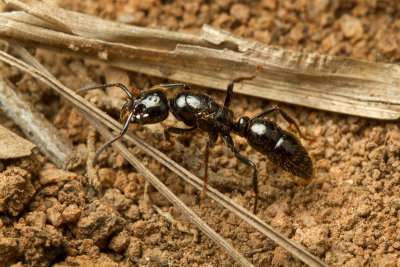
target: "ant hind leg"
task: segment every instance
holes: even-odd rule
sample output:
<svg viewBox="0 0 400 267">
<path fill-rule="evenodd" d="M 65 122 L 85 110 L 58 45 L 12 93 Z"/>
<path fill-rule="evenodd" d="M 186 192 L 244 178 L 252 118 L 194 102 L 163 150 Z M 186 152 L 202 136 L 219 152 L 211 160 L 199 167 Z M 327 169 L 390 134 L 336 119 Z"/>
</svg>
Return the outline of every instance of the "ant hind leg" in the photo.
<svg viewBox="0 0 400 267">
<path fill-rule="evenodd" d="M 203 186 L 201 196 L 202 197 L 206 196 L 205 195 L 207 182 L 208 176 L 208 167 L 209 149 L 211 147 L 213 147 L 218 138 L 218 134 L 216 133 L 210 133 L 206 138 L 206 146 L 204 156 L 204 169 Z"/>
<path fill-rule="evenodd" d="M 266 110 L 250 118 L 250 120 L 253 120 L 257 118 L 260 118 L 271 113 L 275 112 L 279 112 L 279 114 L 291 125 L 289 126 L 294 126 L 296 130 L 302 138 L 306 139 L 307 140 L 314 140 L 314 138 L 308 137 L 307 137 L 301 132 L 299 127 L 295 120 L 284 111 L 277 105 L 272 105 L 274 106 L 270 107 Z"/>
</svg>

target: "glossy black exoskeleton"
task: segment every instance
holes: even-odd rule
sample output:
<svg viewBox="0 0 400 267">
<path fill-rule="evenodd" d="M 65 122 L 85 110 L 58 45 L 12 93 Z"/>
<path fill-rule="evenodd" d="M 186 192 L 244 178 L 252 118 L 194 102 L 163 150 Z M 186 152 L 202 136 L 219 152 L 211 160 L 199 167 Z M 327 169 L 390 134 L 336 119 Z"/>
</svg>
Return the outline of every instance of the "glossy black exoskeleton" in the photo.
<svg viewBox="0 0 400 267">
<path fill-rule="evenodd" d="M 240 77 L 230 82 L 227 88 L 227 94 L 223 105 L 218 104 L 207 94 L 192 92 L 187 84 L 182 83 L 158 85 L 141 92 L 137 91 L 133 96 L 123 84 L 107 84 L 80 89 L 84 91 L 115 86 L 121 87 L 128 95 L 128 100 L 122 108 L 120 119 L 125 124 L 119 135 L 105 143 L 97 152 L 94 161 L 95 165 L 99 155 L 106 147 L 122 137 L 126 132 L 130 123 L 147 124 L 157 123 L 166 120 L 170 111 L 176 119 L 191 127 L 186 129 L 173 127 L 166 127 L 164 131 L 166 140 L 173 144 L 169 133 L 181 134 L 192 131 L 198 128 L 207 133 L 206 146 L 204 156 L 204 170 L 203 195 L 206 189 L 209 151 L 220 135 L 223 141 L 240 161 L 253 168 L 253 177 L 252 182 L 255 195 L 254 214 L 256 211 L 258 195 L 257 167 L 253 162 L 244 157 L 236 150 L 231 136 L 231 132 L 247 139 L 249 145 L 259 152 L 267 156 L 272 163 L 301 178 L 308 179 L 312 178 L 313 168 L 311 158 L 296 136 L 289 132 L 280 128 L 275 122 L 261 118 L 266 115 L 273 112 L 279 112 L 283 117 L 287 121 L 297 129 L 298 133 L 302 136 L 298 126 L 292 118 L 277 106 L 270 107 L 265 111 L 250 118 L 245 116 L 235 121 L 233 113 L 229 108 L 234 84 L 247 80 L 253 79 L 255 75 L 248 77 Z M 184 88 L 175 97 L 167 99 L 165 91 L 170 88 Z"/>
</svg>

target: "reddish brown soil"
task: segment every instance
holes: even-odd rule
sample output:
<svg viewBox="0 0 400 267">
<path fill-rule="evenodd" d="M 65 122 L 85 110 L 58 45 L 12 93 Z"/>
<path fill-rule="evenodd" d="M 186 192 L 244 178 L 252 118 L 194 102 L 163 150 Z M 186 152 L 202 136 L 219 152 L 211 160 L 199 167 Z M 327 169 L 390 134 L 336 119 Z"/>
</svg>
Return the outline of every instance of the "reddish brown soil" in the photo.
<svg viewBox="0 0 400 267">
<path fill-rule="evenodd" d="M 114 150 L 110 148 L 100 156 L 99 186 L 92 185 L 86 177 L 85 162 L 70 172 L 57 169 L 38 152 L 26 159 L 0 161 L 0 265 L 54 265 L 61 266 L 84 265 L 193 265 L 231 266 L 233 261 L 201 233 L 197 239 L 192 234 L 182 231 L 156 212 L 144 198 L 145 180 Z M 400 133 L 398 122 L 386 122 L 336 114 L 282 104 L 282 108 L 297 119 L 303 131 L 317 138 L 315 142 L 301 140 L 313 158 L 316 178 L 307 186 L 298 186 L 294 177 L 268 162 L 267 158 L 248 147 L 244 139 L 234 137 L 237 148 L 259 166 L 259 187 L 261 198 L 258 216 L 291 239 L 303 245 L 328 264 L 338 266 L 398 266 L 400 251 Z M 158 0 L 82 1 L 58 1 L 62 7 L 109 19 L 143 26 L 194 33 L 199 33 L 204 22 L 228 30 L 238 35 L 255 39 L 274 46 L 346 56 L 374 61 L 395 62 L 400 61 L 400 2 L 377 0 L 292 0 L 235 1 L 231 0 L 203 1 L 162 1 Z M 260 266 L 303 265 L 298 260 L 208 198 L 201 199 L 198 192 L 139 150 L 134 148 L 145 164 L 176 194 L 202 218 L 255 264 Z M 65 135 L 83 156 L 87 151 L 88 123 L 64 101 L 43 85 L 8 68 L 3 68 L 18 86 L 21 93 Z M 212 184 L 243 206 L 251 208 L 254 200 L 250 184 L 251 170 L 236 160 L 228 149 L 219 142 L 212 150 L 211 172 Z M 97 84 L 105 81 L 110 70 L 83 60 L 38 50 L 37 56 L 52 73 L 70 88 L 79 88 L 88 84 Z M 176 137 L 176 148 L 165 152 L 172 158 L 197 174 L 202 175 L 205 136 L 200 131 L 194 134 Z M 264 100 L 236 95 L 233 100 L 234 113 L 238 115 L 253 115 L 272 103 Z M 145 88 L 166 81 L 136 73 L 113 70 L 124 82 L 137 88 Z M 160 130 L 166 125 L 176 125 L 172 117 L 164 123 L 150 127 L 131 127 L 136 133 L 158 148 L 162 149 Z M 153 203 L 190 229 L 195 229 L 155 189 L 149 188 L 149 195 Z M 12 122 L 2 116 L 0 122 L 22 136 L 21 132 Z M 209 93 L 221 103 L 225 94 L 210 90 L 194 88 Z M 103 109 L 117 115 L 118 110 L 103 104 Z M 216 178 L 229 177 L 231 182 Z M 284 127 L 284 122 L 278 118 L 278 123 Z M 105 140 L 97 140 L 98 146 Z"/>
</svg>

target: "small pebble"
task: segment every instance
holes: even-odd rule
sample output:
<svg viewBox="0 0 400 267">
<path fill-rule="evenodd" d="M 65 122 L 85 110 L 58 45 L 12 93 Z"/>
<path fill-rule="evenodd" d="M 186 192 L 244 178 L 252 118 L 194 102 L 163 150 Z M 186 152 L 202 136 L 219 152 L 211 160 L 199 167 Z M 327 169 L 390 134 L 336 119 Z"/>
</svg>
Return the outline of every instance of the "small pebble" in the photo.
<svg viewBox="0 0 400 267">
<path fill-rule="evenodd" d="M 313 20 L 320 18 L 321 18 L 321 16 L 325 14 L 325 10 L 329 7 L 330 3 L 330 1 L 328 0 L 308 0 L 307 3 L 307 14 L 310 19 Z M 270 0 L 265 0 L 264 2 L 270 1 L 271 2 Z"/>
<path fill-rule="evenodd" d="M 131 13 L 127 13 L 129 14 L 119 14 L 118 17 L 118 21 L 126 24 L 131 24 L 135 22 L 135 16 Z"/>
<path fill-rule="evenodd" d="M 275 11 L 277 4 L 276 6 L 276 1 L 272 0 L 262 0 L 260 4 L 261 4 L 261 6 L 265 8 L 273 11 L 274 9 Z"/>
<path fill-rule="evenodd" d="M 75 179 L 78 175 L 75 173 L 59 169 L 47 169 L 42 171 L 41 171 L 39 175 L 39 180 L 42 185 L 45 185 L 51 183 L 63 182 L 63 181 Z"/>
<path fill-rule="evenodd" d="M 364 204 L 360 206 L 359 206 L 356 211 L 356 214 L 360 217 L 366 217 L 370 215 L 371 211 L 371 207 L 369 205 L 365 204 Z"/>
<path fill-rule="evenodd" d="M 108 246 L 108 247 L 114 251 L 119 253 L 123 251 L 127 248 L 129 244 L 130 238 L 127 232 L 125 231 L 123 231 L 119 233 L 119 234 L 112 238 Z"/>
<path fill-rule="evenodd" d="M 380 178 L 380 171 L 378 169 L 374 169 L 372 173 L 372 178 L 374 178 L 376 180 Z"/>
<path fill-rule="evenodd" d="M 109 187 L 113 185 L 115 181 L 116 175 L 114 170 L 110 168 L 102 168 L 98 170 L 98 173 L 102 186 L 107 187 Z"/>
<path fill-rule="evenodd" d="M 159 232 L 151 234 L 149 237 L 146 237 L 146 242 L 147 242 L 151 245 L 156 245 L 160 243 L 161 241 L 161 233 Z"/>
<path fill-rule="evenodd" d="M 250 10 L 248 6 L 241 4 L 235 4 L 231 7 L 230 12 L 230 14 L 237 20 L 242 23 L 245 23 L 248 19 L 250 14 Z"/>
<path fill-rule="evenodd" d="M 256 40 L 264 43 L 267 44 L 271 43 L 272 39 L 271 34 L 267 31 L 255 31 L 253 36 Z"/>
<path fill-rule="evenodd" d="M 72 204 L 68 206 L 67 206 L 62 213 L 62 216 L 65 222 L 68 223 L 76 221 L 79 217 L 81 213 L 81 211 L 77 205 L 76 204 Z"/>
<path fill-rule="evenodd" d="M 300 26 L 297 26 L 293 27 L 290 32 L 289 35 L 290 38 L 296 43 L 298 43 L 302 41 L 305 37 L 303 27 L 301 24 L 296 24 Z"/>
<path fill-rule="evenodd" d="M 127 256 L 133 261 L 135 262 L 137 259 L 141 257 L 142 251 L 142 241 L 139 239 L 131 236 L 130 241 L 128 248 L 126 252 Z"/>
<path fill-rule="evenodd" d="M 400 208 L 400 201 L 397 197 L 395 200 L 394 198 L 391 202 L 391 207 L 397 210 L 399 210 Z"/>
<path fill-rule="evenodd" d="M 301 219 L 304 225 L 308 228 L 310 228 L 317 225 L 317 223 L 315 219 L 311 214 L 307 212 L 303 212 L 301 216 Z"/>
<path fill-rule="evenodd" d="M 323 131 L 323 127 L 319 125 L 315 127 L 313 127 L 312 133 L 313 137 L 315 137 L 316 138 L 321 136 Z"/>
<path fill-rule="evenodd" d="M 340 20 L 340 24 L 342 33 L 345 38 L 354 38 L 358 39 L 362 38 L 362 37 L 364 33 L 361 21 L 359 19 L 352 17 L 348 15 L 343 15 L 341 19 Z"/>
<path fill-rule="evenodd" d="M 215 3 L 220 7 L 225 10 L 229 8 L 232 3 L 232 1 L 230 0 L 216 0 Z"/>
<path fill-rule="evenodd" d="M 400 248 L 400 242 L 398 241 L 393 244 L 393 248 L 399 250 Z"/>
<path fill-rule="evenodd" d="M 138 205 L 131 205 L 128 210 L 124 213 L 125 216 L 134 221 L 140 219 L 140 213 Z"/>
<path fill-rule="evenodd" d="M 325 157 L 326 159 L 330 159 L 334 154 L 335 153 L 335 149 L 331 148 L 332 147 L 327 147 L 325 150 Z"/>
<path fill-rule="evenodd" d="M 55 226 L 56 227 L 60 226 L 63 222 L 63 218 L 61 214 L 56 208 L 52 207 L 47 210 L 47 217 L 51 224 Z"/>
</svg>

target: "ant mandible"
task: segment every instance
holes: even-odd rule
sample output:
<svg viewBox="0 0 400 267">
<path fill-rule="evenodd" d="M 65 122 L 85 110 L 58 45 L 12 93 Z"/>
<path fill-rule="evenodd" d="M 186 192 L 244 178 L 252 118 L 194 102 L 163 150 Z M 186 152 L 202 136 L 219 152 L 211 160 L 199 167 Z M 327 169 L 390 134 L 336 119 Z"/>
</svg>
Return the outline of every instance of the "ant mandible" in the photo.
<svg viewBox="0 0 400 267">
<path fill-rule="evenodd" d="M 235 147 L 231 136 L 231 132 L 247 139 L 249 145 L 259 152 L 267 156 L 270 161 L 290 173 L 304 179 L 311 179 L 313 172 L 312 161 L 306 150 L 295 135 L 281 128 L 274 122 L 263 118 L 265 115 L 275 112 L 280 113 L 285 120 L 296 128 L 301 137 L 305 138 L 294 120 L 276 105 L 250 118 L 246 116 L 242 117 L 235 122 L 233 112 L 229 108 L 233 91 L 234 84 L 254 79 L 259 69 L 258 66 L 256 72 L 250 77 L 239 77 L 231 81 L 228 85 L 224 105 L 217 104 L 208 94 L 192 92 L 190 86 L 184 83 L 161 84 L 142 91 L 135 90 L 131 93 L 123 84 L 118 83 L 97 85 L 80 89 L 79 91 L 85 91 L 117 86 L 124 90 L 128 97 L 127 101 L 121 109 L 120 120 L 124 125 L 121 131 L 118 135 L 101 146 L 97 151 L 93 161 L 94 166 L 100 154 L 105 148 L 124 136 L 130 123 L 147 124 L 159 123 L 165 120 L 171 112 L 177 120 L 184 122 L 189 128 L 165 127 L 164 132 L 165 139 L 173 146 L 174 142 L 171 140 L 170 133 L 181 134 L 193 131 L 198 128 L 207 133 L 204 157 L 204 172 L 202 196 L 206 190 L 209 153 L 209 149 L 214 145 L 220 135 L 222 140 L 241 162 L 253 168 L 252 184 L 255 196 L 254 213 L 256 213 L 258 198 L 258 182 L 257 168 L 254 163 L 240 154 Z M 184 88 L 175 97 L 167 99 L 165 91 L 174 88 Z"/>
</svg>

